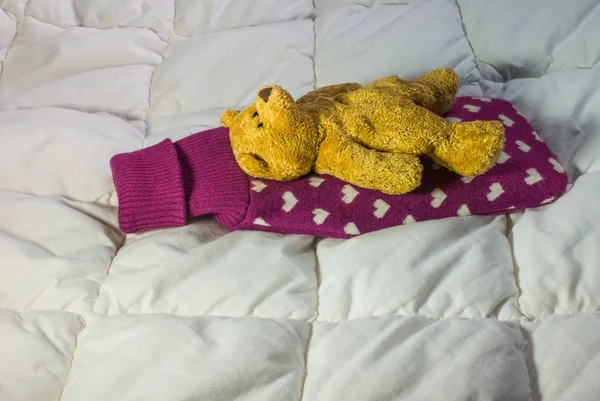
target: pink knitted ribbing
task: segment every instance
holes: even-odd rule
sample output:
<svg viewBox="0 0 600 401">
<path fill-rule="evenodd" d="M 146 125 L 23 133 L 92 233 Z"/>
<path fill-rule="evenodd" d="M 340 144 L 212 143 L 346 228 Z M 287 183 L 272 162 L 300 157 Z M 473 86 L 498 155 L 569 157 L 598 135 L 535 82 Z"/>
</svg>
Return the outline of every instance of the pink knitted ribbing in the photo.
<svg viewBox="0 0 600 401">
<path fill-rule="evenodd" d="M 185 196 L 188 207 L 188 217 L 210 214 L 215 215 L 216 219 L 226 226 L 235 226 L 244 219 L 250 201 L 249 194 L 249 180 L 247 175 L 238 167 L 231 149 L 228 129 L 221 127 L 184 138 L 175 143 L 182 172 L 185 189 Z"/>
<path fill-rule="evenodd" d="M 215 215 L 216 219 L 226 226 L 235 226 L 244 219 L 249 203 L 249 184 L 247 175 L 237 166 L 229 142 L 228 129 L 218 128 L 190 136 L 174 143 L 169 139 L 141 150 L 114 156 L 110 162 L 119 202 L 119 222 L 121 230 L 126 233 L 130 233 L 162 228 L 182 226 L 186 224 L 186 218 L 208 214 Z"/>
<path fill-rule="evenodd" d="M 139 151 L 115 155 L 110 162 L 119 202 L 118 218 L 121 230 L 126 233 L 131 233 L 158 228 L 182 226 L 186 224 L 186 205 L 184 195 L 184 189 L 180 166 L 178 162 L 176 149 L 169 138 L 157 144 Z"/>
</svg>

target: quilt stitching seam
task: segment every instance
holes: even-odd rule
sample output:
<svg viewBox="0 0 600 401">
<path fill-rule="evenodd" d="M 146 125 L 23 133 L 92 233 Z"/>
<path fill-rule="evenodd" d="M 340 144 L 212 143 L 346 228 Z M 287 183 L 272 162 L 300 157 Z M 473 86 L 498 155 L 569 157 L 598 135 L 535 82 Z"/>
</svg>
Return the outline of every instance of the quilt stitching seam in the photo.
<svg viewBox="0 0 600 401">
<path fill-rule="evenodd" d="M 458 4 L 458 0 L 454 0 L 454 5 L 456 8 L 459 17 L 461 30 L 466 41 L 473 56 L 474 60 L 474 65 L 477 72 L 480 78 L 476 81 L 476 83 L 483 94 L 480 83 L 483 79 L 483 77 L 479 65 L 478 57 L 471 42 L 468 37 L 465 24 L 464 25 L 463 14 L 460 5 Z"/>
</svg>

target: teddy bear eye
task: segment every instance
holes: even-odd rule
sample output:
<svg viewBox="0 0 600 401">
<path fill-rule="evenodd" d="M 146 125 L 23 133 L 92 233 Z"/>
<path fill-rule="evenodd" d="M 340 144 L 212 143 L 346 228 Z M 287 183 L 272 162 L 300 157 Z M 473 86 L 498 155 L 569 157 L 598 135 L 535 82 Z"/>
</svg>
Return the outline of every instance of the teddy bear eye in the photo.
<svg viewBox="0 0 600 401">
<path fill-rule="evenodd" d="M 256 117 L 258 117 L 258 113 L 256 110 L 253 114 L 254 119 Z"/>
<path fill-rule="evenodd" d="M 262 122 L 258 124 L 258 128 L 262 128 L 264 125 Z"/>
</svg>

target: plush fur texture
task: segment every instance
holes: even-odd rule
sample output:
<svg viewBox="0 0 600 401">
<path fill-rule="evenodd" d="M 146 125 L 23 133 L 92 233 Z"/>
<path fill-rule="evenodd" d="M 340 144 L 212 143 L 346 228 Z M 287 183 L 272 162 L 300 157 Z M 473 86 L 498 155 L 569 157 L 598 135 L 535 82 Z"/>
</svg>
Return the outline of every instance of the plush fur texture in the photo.
<svg viewBox="0 0 600 401">
<path fill-rule="evenodd" d="M 460 123 L 449 123 L 442 116 L 452 107 L 459 85 L 459 78 L 452 69 L 436 69 L 411 82 L 392 75 L 362 86 L 354 83 L 327 86 L 312 91 L 295 101 L 288 92 L 277 86 L 267 86 L 259 90 L 255 102 L 242 111 L 226 110 L 221 117 L 222 125 L 229 128 L 232 148 L 237 162 L 249 176 L 284 181 L 296 179 L 312 171 L 321 174 L 329 174 L 360 187 L 376 189 L 388 194 L 401 194 L 413 191 L 420 185 L 423 167 L 418 156 L 428 155 L 441 165 L 461 175 L 470 176 L 483 174 L 494 165 L 504 146 L 504 127 L 500 121 L 479 121 Z"/>
</svg>

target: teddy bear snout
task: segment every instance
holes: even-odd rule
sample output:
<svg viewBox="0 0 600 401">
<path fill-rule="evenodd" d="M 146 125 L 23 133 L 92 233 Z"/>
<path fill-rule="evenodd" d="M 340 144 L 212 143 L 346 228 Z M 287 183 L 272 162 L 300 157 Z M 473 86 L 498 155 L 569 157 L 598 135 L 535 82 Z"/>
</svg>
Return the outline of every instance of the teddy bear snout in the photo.
<svg viewBox="0 0 600 401">
<path fill-rule="evenodd" d="M 271 87 L 266 87 L 259 91 L 258 96 L 265 102 L 267 102 L 271 93 L 273 88 Z"/>
</svg>

